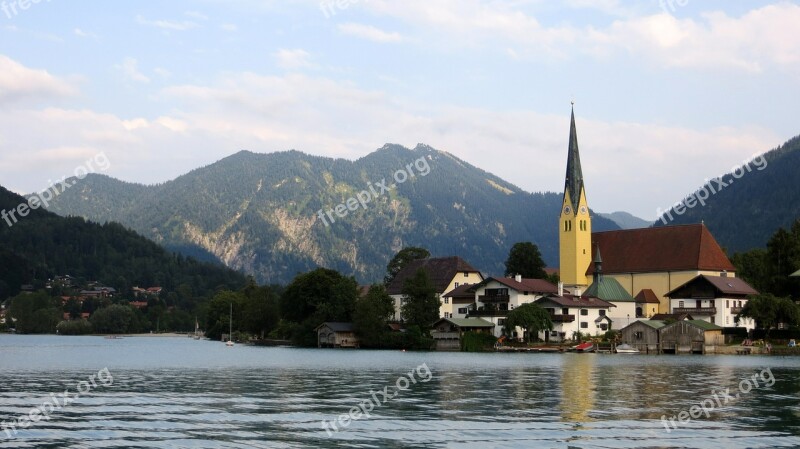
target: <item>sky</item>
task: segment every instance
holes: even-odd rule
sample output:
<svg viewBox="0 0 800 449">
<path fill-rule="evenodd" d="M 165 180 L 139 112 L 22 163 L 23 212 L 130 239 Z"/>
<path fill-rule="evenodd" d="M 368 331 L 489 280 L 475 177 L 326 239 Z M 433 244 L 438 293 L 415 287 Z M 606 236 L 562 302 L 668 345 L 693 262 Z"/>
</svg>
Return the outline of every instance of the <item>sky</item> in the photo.
<svg viewBox="0 0 800 449">
<path fill-rule="evenodd" d="M 83 0 L 0 0 L 0 185 L 22 194 L 41 190 L 103 156 L 103 173 L 129 182 L 160 183 L 243 150 L 264 153 L 294 149 L 309 154 L 356 160 L 390 142 L 411 147 L 420 142 L 450 153 L 531 192 L 563 191 L 571 104 L 573 100 L 589 205 L 597 212 L 627 211 L 649 220 L 701 186 L 706 179 L 721 175 L 800 133 L 796 109 L 800 101 L 800 3 L 787 1 L 693 0 L 194 0 L 103 2 Z"/>
</svg>

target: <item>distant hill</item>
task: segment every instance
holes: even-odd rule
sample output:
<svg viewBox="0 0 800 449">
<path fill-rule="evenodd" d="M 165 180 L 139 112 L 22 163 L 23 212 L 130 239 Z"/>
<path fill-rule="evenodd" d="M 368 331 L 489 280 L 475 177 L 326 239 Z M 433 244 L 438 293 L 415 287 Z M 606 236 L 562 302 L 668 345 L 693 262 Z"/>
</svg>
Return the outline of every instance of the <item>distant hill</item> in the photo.
<svg viewBox="0 0 800 449">
<path fill-rule="evenodd" d="M 246 284 L 245 276 L 218 264 L 202 263 L 184 256 L 171 254 L 158 245 L 116 223 L 100 224 L 87 222 L 82 218 L 65 218 L 41 209 L 30 211 L 26 217 L 17 217 L 16 223 L 9 217 L 12 227 L 4 220 L 0 222 L 0 301 L 17 294 L 22 284 L 32 284 L 40 288 L 49 277 L 68 274 L 81 279 L 99 281 L 122 292 L 129 290 L 131 286 L 160 286 L 167 292 L 175 291 L 181 286 L 195 296 L 210 296 L 217 287 L 236 289 Z M 0 211 L 10 211 L 26 200 L 0 186 Z M 182 304 L 189 308 L 194 304 Z"/>
<path fill-rule="evenodd" d="M 651 226 L 653 223 L 622 211 L 610 213 L 599 213 L 597 214 L 612 221 L 622 229 L 631 229 L 646 228 Z"/>
<path fill-rule="evenodd" d="M 261 282 L 289 282 L 296 274 L 322 265 L 367 282 L 382 280 L 388 260 L 403 246 L 425 246 L 434 256 L 459 255 L 479 269 L 489 273 L 501 273 L 510 247 L 519 240 L 536 242 L 549 266 L 558 266 L 558 217 L 562 197 L 560 193 L 529 193 L 450 154 L 420 144 L 414 149 L 390 144 L 356 161 L 312 156 L 295 151 L 260 154 L 243 151 L 155 187 L 131 184 L 101 175 L 90 175 L 55 199 L 50 210 L 63 215 L 75 215 L 102 222 L 115 219 L 168 248 L 190 255 L 218 260 L 235 269 L 252 274 Z M 352 211 L 341 205 L 338 213 L 347 215 L 337 218 L 335 208 L 361 193 L 370 201 Z M 592 224 L 595 230 L 619 229 L 612 221 L 597 216 Z M 384 179 L 392 189 L 385 193 L 378 184 Z M 324 221 L 317 215 L 323 209 Z"/>
<path fill-rule="evenodd" d="M 789 228 L 796 219 L 800 218 L 800 182 L 798 178 L 800 171 L 800 135 L 788 141 L 780 147 L 762 155 L 764 159 L 757 158 L 741 171 L 727 174 L 721 178 L 721 183 L 713 181 L 705 185 L 708 198 L 704 206 L 698 203 L 679 214 L 673 209 L 663 215 L 654 225 L 697 223 L 704 221 L 719 243 L 731 254 L 755 248 L 766 247 L 766 243 L 779 227 Z"/>
</svg>

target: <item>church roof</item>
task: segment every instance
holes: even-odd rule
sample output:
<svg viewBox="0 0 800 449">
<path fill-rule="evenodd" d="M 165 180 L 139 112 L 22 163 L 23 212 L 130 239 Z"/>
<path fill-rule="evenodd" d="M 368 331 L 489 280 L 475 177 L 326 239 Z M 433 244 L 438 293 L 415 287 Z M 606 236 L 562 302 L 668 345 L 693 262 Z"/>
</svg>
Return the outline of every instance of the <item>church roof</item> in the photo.
<svg viewBox="0 0 800 449">
<path fill-rule="evenodd" d="M 571 203 L 573 208 L 577 207 L 580 198 L 581 192 L 584 188 L 583 178 L 579 152 L 576 127 L 575 123 L 574 108 L 571 114 L 570 134 L 569 139 L 568 156 L 565 183 L 565 195 L 569 192 Z"/>
<path fill-rule="evenodd" d="M 625 290 L 617 280 L 611 277 L 601 276 L 599 280 L 591 284 L 583 294 L 585 296 L 592 296 L 606 301 L 623 302 L 634 302 L 634 298 Z"/>
<path fill-rule="evenodd" d="M 597 232 L 592 234 L 592 244 L 601 249 L 604 255 L 603 272 L 608 274 L 677 271 L 706 270 L 735 272 L 735 268 L 704 224 L 690 224 L 615 231 Z M 590 263 L 586 273 L 590 275 L 594 273 L 594 264 Z"/>
<path fill-rule="evenodd" d="M 458 272 L 479 272 L 467 262 L 458 256 L 420 259 L 409 262 L 403 269 L 398 272 L 387 288 L 387 293 L 391 295 L 396 295 L 401 294 L 406 279 L 413 277 L 420 268 L 424 270 L 433 284 L 437 293 L 445 293 L 445 290 Z"/>
</svg>

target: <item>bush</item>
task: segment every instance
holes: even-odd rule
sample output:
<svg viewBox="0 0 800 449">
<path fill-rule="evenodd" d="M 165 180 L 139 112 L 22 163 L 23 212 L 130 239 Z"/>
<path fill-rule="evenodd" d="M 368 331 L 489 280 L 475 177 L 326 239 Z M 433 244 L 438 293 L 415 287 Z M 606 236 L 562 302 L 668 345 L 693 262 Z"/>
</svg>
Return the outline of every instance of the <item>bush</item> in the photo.
<svg viewBox="0 0 800 449">
<path fill-rule="evenodd" d="M 56 327 L 57 332 L 62 335 L 82 335 L 91 334 L 93 330 L 93 326 L 90 322 L 86 320 L 78 319 L 79 320 L 65 321 L 60 321 Z"/>
<path fill-rule="evenodd" d="M 467 332 L 462 335 L 461 342 L 461 350 L 467 352 L 479 352 L 492 351 L 497 340 L 498 339 L 491 334 L 474 332 Z"/>
</svg>

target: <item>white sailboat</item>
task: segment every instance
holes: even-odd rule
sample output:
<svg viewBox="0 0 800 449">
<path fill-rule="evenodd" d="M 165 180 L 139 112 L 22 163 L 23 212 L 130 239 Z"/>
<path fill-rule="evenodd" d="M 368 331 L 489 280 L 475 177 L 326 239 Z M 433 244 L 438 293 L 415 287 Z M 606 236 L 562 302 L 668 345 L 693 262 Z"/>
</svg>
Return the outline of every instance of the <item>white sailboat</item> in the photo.
<svg viewBox="0 0 800 449">
<path fill-rule="evenodd" d="M 229 333 L 228 337 L 229 337 L 228 341 L 226 342 L 226 346 L 230 347 L 234 346 L 234 344 L 232 340 L 232 301 L 230 305 L 229 327 Z"/>
<path fill-rule="evenodd" d="M 193 338 L 196 340 L 199 340 L 200 338 L 199 328 L 199 324 L 196 317 L 195 329 L 195 333 Z"/>
</svg>

